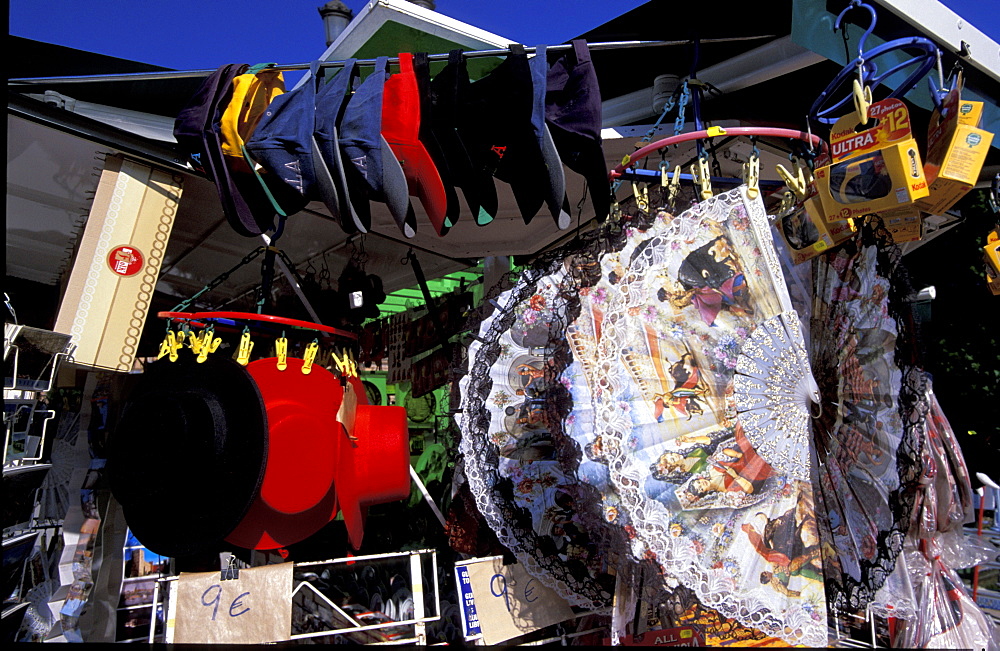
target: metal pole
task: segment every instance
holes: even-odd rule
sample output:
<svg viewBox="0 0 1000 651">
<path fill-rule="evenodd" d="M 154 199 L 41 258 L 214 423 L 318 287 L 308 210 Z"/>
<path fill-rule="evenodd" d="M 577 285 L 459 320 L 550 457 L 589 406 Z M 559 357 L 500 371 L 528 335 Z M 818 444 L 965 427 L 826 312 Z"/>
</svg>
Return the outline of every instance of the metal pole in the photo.
<svg viewBox="0 0 1000 651">
<path fill-rule="evenodd" d="M 53 77 L 17 78 L 8 80 L 8 84 L 71 83 L 99 81 L 144 81 L 161 79 L 209 77 L 215 70 L 198 70 L 174 71 Z M 588 44 L 590 51 L 688 45 L 691 40 L 677 40 L 675 41 L 625 41 L 603 42 Z M 467 58 L 506 56 L 510 50 L 505 47 L 485 50 L 468 51 L 462 53 Z M 716 43 L 771 39 L 777 37 L 773 34 L 757 36 L 704 39 L 700 43 Z M 274 65 L 271 69 L 287 71 L 310 70 L 311 63 Z M 569 44 L 547 46 L 547 52 L 571 50 L 573 46 Z M 343 67 L 345 61 L 325 61 L 320 63 L 320 67 Z M 429 61 L 447 61 L 449 53 L 428 55 Z M 376 59 L 360 59 L 355 63 L 359 66 L 375 66 Z M 526 53 L 534 53 L 535 47 L 524 47 Z M 398 57 L 389 57 L 389 63 L 398 63 Z"/>
<path fill-rule="evenodd" d="M 414 605 L 414 610 L 413 619 L 418 620 L 415 624 L 415 632 L 419 645 L 426 645 L 426 625 L 423 621 L 424 615 L 424 604 L 423 583 L 421 567 L 421 559 L 420 555 L 411 555 L 410 560 L 411 588 L 411 593 Z"/>
</svg>

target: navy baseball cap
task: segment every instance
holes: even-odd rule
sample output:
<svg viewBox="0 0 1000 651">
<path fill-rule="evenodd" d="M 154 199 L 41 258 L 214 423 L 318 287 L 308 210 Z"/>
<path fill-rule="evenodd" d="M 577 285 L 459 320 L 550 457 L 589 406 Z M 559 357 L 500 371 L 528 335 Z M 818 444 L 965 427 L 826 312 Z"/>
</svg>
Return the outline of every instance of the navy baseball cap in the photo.
<svg viewBox="0 0 1000 651">
<path fill-rule="evenodd" d="M 211 181 L 216 182 L 216 175 L 206 156 L 206 129 L 221 116 L 221 108 L 227 104 L 232 94 L 232 81 L 248 68 L 247 64 L 227 64 L 212 73 L 201 85 L 185 107 L 181 110 L 175 120 L 173 133 L 182 151 L 187 154 L 196 170 L 205 172 Z"/>
<path fill-rule="evenodd" d="M 244 236 L 256 236 L 268 229 L 276 214 L 270 201 L 255 178 L 252 183 L 241 183 L 241 188 L 237 187 L 223 156 L 220 124 L 223 113 L 233 98 L 234 80 L 248 71 L 248 64 L 228 64 L 221 67 L 206 79 L 175 119 L 174 134 L 180 146 L 191 158 L 196 168 L 201 169 L 216 186 L 225 217 L 234 230 Z"/>
<path fill-rule="evenodd" d="M 362 232 L 367 233 L 371 223 L 370 210 L 357 211 L 351 199 L 339 141 L 338 124 L 343 115 L 356 74 L 355 59 L 348 59 L 340 71 L 317 92 L 315 99 L 315 118 L 310 139 L 312 156 L 317 176 L 323 180 L 318 186 L 323 201 L 346 233 Z M 318 66 L 314 64 L 311 82 L 318 83 Z"/>
<path fill-rule="evenodd" d="M 431 80 L 429 95 L 432 104 L 430 118 L 431 128 L 439 146 L 448 163 L 448 171 L 451 183 L 462 191 L 470 211 L 478 225 L 485 225 L 494 219 L 498 210 L 498 202 L 495 185 L 490 174 L 479 170 L 474 166 L 468 150 L 460 132 L 460 113 L 470 82 L 465 58 L 461 49 L 450 51 L 448 64 Z"/>
<path fill-rule="evenodd" d="M 588 183 L 595 212 L 598 219 L 605 219 L 610 211 L 611 193 L 607 167 L 601 143 L 601 98 L 597 76 L 592 63 L 588 46 L 584 38 L 572 41 L 573 49 L 561 55 L 548 70 L 546 96 L 546 119 L 561 160 L 572 170 L 583 176 Z"/>
<path fill-rule="evenodd" d="M 546 95 L 548 66 L 546 53 L 547 45 L 538 45 L 535 49 L 535 55 L 529 62 L 532 80 L 533 94 L 531 124 L 548 174 L 551 191 L 545 197 L 547 207 L 559 229 L 564 230 L 570 227 L 571 220 L 566 192 L 565 172 L 554 141 L 545 121 L 546 113 L 545 101 Z"/>
<path fill-rule="evenodd" d="M 462 112 L 463 126 L 461 134 L 468 147 L 474 165 L 510 185 L 523 220 L 528 224 L 547 200 L 562 201 L 551 197 L 552 189 L 547 169 L 531 123 L 533 96 L 531 75 L 524 47 L 513 43 L 505 60 L 486 76 L 470 85 Z"/>
<path fill-rule="evenodd" d="M 259 163 L 273 176 L 280 179 L 306 202 L 321 198 L 322 193 L 318 186 L 325 180 L 318 177 L 314 169 L 310 143 L 312 136 L 312 119 L 315 107 L 315 84 L 312 79 L 308 79 L 295 90 L 276 97 L 271 101 L 246 144 L 246 148 L 253 160 Z"/>
<path fill-rule="evenodd" d="M 370 214 L 369 200 L 385 203 L 402 233 L 407 237 L 413 237 L 416 232 L 416 217 L 409 200 L 408 188 L 404 172 L 381 133 L 382 100 L 385 80 L 388 76 L 388 57 L 378 57 L 376 61 L 375 69 L 355 91 L 349 99 L 339 126 L 339 144 L 342 154 L 350 164 L 345 164 L 345 174 L 354 208 L 360 214 Z"/>
</svg>

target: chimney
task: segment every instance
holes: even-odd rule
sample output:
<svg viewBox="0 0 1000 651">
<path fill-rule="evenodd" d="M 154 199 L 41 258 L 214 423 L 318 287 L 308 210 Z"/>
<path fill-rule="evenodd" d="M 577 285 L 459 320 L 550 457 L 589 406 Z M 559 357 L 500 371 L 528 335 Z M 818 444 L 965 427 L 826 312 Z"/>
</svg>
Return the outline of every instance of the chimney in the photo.
<svg viewBox="0 0 1000 651">
<path fill-rule="evenodd" d="M 318 9 L 324 23 L 326 34 L 326 45 L 330 46 L 346 28 L 353 16 L 352 10 L 339 0 L 332 0 Z"/>
</svg>

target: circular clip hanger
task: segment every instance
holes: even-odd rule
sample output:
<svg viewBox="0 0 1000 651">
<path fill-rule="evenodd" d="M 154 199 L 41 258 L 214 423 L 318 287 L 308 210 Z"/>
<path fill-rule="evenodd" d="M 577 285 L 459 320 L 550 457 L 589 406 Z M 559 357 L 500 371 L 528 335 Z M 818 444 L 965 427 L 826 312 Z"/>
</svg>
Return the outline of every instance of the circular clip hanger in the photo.
<svg viewBox="0 0 1000 651">
<path fill-rule="evenodd" d="M 924 37 L 906 37 L 887 42 L 868 51 L 864 50 L 866 38 L 874 31 L 876 20 L 875 10 L 869 5 L 855 0 L 838 15 L 834 28 L 839 31 L 844 16 L 853 8 L 864 8 L 871 14 L 871 22 L 859 40 L 857 58 L 847 64 L 819 95 L 809 110 L 809 119 L 828 124 L 835 122 L 844 111 L 844 105 L 853 100 L 855 94 L 853 88 L 835 102 L 834 95 L 854 75 L 861 86 L 874 89 L 886 82 L 888 78 L 912 66 L 917 66 L 887 97 L 894 98 L 903 97 L 936 64 L 940 54 L 934 43 Z M 875 59 L 898 50 L 916 50 L 920 53 L 895 65 L 880 73 Z"/>
<path fill-rule="evenodd" d="M 245 325 L 253 329 L 264 330 L 266 334 L 276 334 L 281 328 L 267 326 L 287 326 L 295 329 L 319 332 L 323 338 L 336 338 L 357 341 L 358 335 L 354 333 L 324 325 L 291 318 L 264 314 L 241 312 L 219 311 L 217 312 L 159 312 L 157 317 L 188 322 L 197 327 L 201 327 L 205 324 L 214 323 L 219 325 L 238 328 Z"/>
</svg>

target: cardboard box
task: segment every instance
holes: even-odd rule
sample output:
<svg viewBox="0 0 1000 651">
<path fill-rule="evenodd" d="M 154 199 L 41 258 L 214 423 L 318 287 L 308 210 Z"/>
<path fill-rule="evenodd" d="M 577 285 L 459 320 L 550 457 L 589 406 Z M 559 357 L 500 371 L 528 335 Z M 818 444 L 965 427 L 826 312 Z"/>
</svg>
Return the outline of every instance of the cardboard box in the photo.
<svg viewBox="0 0 1000 651">
<path fill-rule="evenodd" d="M 832 157 L 831 164 L 817 169 L 815 174 L 817 193 L 822 203 L 825 217 L 828 221 L 837 221 L 904 206 L 928 195 L 923 167 L 916 142 L 912 137 L 908 111 L 904 103 L 897 99 L 888 99 L 873 103 L 868 114 L 875 126 L 859 132 L 856 115 L 852 113 L 839 119 L 831 130 L 830 146 Z"/>
<path fill-rule="evenodd" d="M 940 214 L 952 207 L 976 185 L 994 135 L 977 127 L 982 110 L 982 102 L 961 102 L 960 97 L 961 84 L 959 80 L 941 103 L 944 112 L 936 110 L 932 113 L 928 130 L 928 149 L 924 171 L 929 186 L 929 195 L 916 203 L 920 209 L 933 214 Z"/>
<path fill-rule="evenodd" d="M 986 269 L 987 285 L 993 295 L 1000 295 L 1000 233 L 996 230 L 989 233 L 987 245 L 984 248 L 984 261 Z"/>
<path fill-rule="evenodd" d="M 879 212 L 878 214 L 883 220 L 885 227 L 893 236 L 896 244 L 920 240 L 922 236 L 922 222 L 920 210 L 914 204 L 909 204 L 900 208 L 892 209 Z"/>
<path fill-rule="evenodd" d="M 853 220 L 842 220 L 827 222 L 824 216 L 821 202 L 814 196 L 805 200 L 802 206 L 790 214 L 778 220 L 776 226 L 789 250 L 793 263 L 797 265 L 810 259 L 841 243 L 853 235 L 855 231 Z"/>
<path fill-rule="evenodd" d="M 957 118 L 960 124 L 975 127 L 979 127 L 980 122 L 983 110 L 984 102 L 959 100 L 958 105 Z"/>
<path fill-rule="evenodd" d="M 71 335 L 76 348 L 72 360 L 76 364 L 126 372 L 131 370 L 173 225 L 182 190 L 183 177 L 156 169 L 120 156 L 109 156 L 106 161 L 56 322 L 56 329 Z"/>
</svg>

